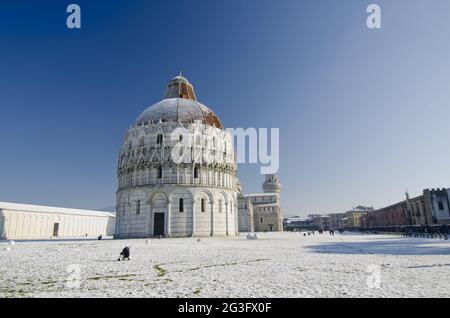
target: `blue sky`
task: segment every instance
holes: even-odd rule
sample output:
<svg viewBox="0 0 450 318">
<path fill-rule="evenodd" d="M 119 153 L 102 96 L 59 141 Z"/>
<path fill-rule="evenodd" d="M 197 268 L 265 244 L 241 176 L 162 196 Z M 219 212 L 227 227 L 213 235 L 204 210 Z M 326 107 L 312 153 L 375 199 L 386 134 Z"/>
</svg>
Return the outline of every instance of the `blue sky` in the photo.
<svg viewBox="0 0 450 318">
<path fill-rule="evenodd" d="M 411 195 L 419 195 L 424 187 L 450 187 L 450 18 L 450 4 L 447 0 L 397 1 L 254 0 L 208 1 L 73 1 L 82 7 L 82 30 L 70 30 L 65 27 L 67 1 L 17 1 L 0 3 L 0 200 L 95 209 L 115 205 L 117 155 L 124 132 L 145 108 L 161 99 L 166 82 L 181 69 L 194 85 L 198 99 L 216 112 L 226 127 L 280 127 L 280 175 L 283 186 L 282 199 L 285 215 L 340 212 L 359 204 L 379 207 L 399 201 L 407 187 Z M 259 192 L 262 179 L 257 165 L 240 165 L 239 176 L 246 192 Z M 382 8 L 382 30 L 368 30 L 365 24 L 367 4 L 377 2 Z"/>
</svg>

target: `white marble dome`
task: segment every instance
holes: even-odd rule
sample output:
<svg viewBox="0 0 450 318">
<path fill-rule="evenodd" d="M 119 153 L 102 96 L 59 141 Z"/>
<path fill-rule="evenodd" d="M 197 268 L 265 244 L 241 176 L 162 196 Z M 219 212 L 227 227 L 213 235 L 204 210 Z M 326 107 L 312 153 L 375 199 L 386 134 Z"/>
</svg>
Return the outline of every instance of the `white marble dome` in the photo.
<svg viewBox="0 0 450 318">
<path fill-rule="evenodd" d="M 218 128 L 222 128 L 222 124 L 215 114 L 206 106 L 195 100 L 180 98 L 168 98 L 156 103 L 145 110 L 138 118 L 136 122 L 137 125 L 150 122 L 151 123 L 156 123 L 160 121 L 164 122 L 171 121 L 185 123 L 193 123 L 196 121 L 200 121 L 205 124 L 209 124 Z"/>
<path fill-rule="evenodd" d="M 237 195 L 237 167 L 230 134 L 224 130 L 219 118 L 208 107 L 197 101 L 193 86 L 186 78 L 179 74 L 168 83 L 163 99 L 143 111 L 136 121 L 126 132 L 120 151 L 118 165 L 117 215 L 116 234 L 118 238 L 163 236 L 168 237 L 203 236 L 229 236 L 238 234 Z M 170 137 L 180 128 L 187 132 L 187 141 L 194 141 L 187 147 L 183 162 L 175 161 L 172 154 L 178 141 Z"/>
<path fill-rule="evenodd" d="M 193 86 L 186 78 L 182 76 L 180 71 L 180 74 L 172 79 L 168 84 L 163 99 L 149 107 L 139 116 L 136 122 L 137 125 L 145 123 L 157 123 L 158 121 L 167 122 L 171 121 L 183 123 L 193 123 L 196 121 L 200 121 L 204 124 L 213 126 L 222 129 L 222 125 L 215 113 L 206 106 L 199 102 L 197 100 Z"/>
</svg>

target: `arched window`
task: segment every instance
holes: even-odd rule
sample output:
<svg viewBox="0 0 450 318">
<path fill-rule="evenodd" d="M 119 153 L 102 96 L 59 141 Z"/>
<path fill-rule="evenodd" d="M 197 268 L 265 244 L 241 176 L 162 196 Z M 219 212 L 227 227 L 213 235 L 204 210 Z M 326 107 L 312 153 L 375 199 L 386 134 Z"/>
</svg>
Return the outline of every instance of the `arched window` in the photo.
<svg viewBox="0 0 450 318">
<path fill-rule="evenodd" d="M 201 212 L 205 212 L 205 200 L 203 197 L 201 200 Z"/>
<path fill-rule="evenodd" d="M 184 212 L 184 202 L 183 198 L 180 198 L 179 201 L 179 212 Z"/>
<path fill-rule="evenodd" d="M 140 147 L 143 147 L 145 145 L 145 141 L 144 137 L 141 137 L 140 142 Z"/>
<path fill-rule="evenodd" d="M 199 178 L 198 173 L 198 167 L 195 167 L 194 170 L 194 178 L 197 178 L 195 179 Z"/>
<path fill-rule="evenodd" d="M 157 137 L 157 144 L 160 145 L 163 143 L 163 136 L 162 134 L 158 134 Z"/>
<path fill-rule="evenodd" d="M 158 179 L 161 179 L 162 177 L 162 168 L 163 167 L 159 166 L 158 171 Z"/>
<path fill-rule="evenodd" d="M 219 206 L 219 213 L 222 213 L 222 201 L 220 198 L 218 202 Z"/>
<path fill-rule="evenodd" d="M 136 214 L 140 214 L 141 206 L 141 201 L 139 200 L 137 200 L 136 205 Z"/>
<path fill-rule="evenodd" d="M 179 135 L 179 142 L 182 142 L 183 140 L 183 135 Z"/>
</svg>

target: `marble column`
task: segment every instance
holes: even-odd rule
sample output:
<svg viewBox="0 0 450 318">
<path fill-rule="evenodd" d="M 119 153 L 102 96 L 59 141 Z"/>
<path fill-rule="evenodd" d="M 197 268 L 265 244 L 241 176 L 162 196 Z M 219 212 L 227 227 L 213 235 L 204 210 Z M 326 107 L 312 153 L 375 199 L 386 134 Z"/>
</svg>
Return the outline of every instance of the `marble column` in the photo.
<svg viewBox="0 0 450 318">
<path fill-rule="evenodd" d="M 146 216 L 147 232 L 147 237 L 151 237 L 153 234 L 153 220 L 152 209 L 152 205 L 150 201 L 149 204 L 149 208 Z"/>
<path fill-rule="evenodd" d="M 226 234 L 228 237 L 229 233 L 229 223 L 228 208 L 228 203 L 229 202 L 225 201 L 225 206 L 226 222 Z"/>
<path fill-rule="evenodd" d="M 195 210 L 196 200 L 193 200 L 192 203 L 192 231 L 191 236 L 194 237 L 195 235 L 195 228 L 196 230 L 195 224 L 196 220 L 195 215 Z"/>
<path fill-rule="evenodd" d="M 166 220 L 167 228 L 166 237 L 170 237 L 171 235 L 171 227 L 170 223 L 171 217 L 171 201 L 169 200 L 167 204 L 167 214 L 166 212 L 167 218 L 167 222 Z"/>
<path fill-rule="evenodd" d="M 211 236 L 214 236 L 214 208 L 213 210 L 214 205 L 214 201 L 211 201 L 210 205 L 211 211 Z"/>
</svg>

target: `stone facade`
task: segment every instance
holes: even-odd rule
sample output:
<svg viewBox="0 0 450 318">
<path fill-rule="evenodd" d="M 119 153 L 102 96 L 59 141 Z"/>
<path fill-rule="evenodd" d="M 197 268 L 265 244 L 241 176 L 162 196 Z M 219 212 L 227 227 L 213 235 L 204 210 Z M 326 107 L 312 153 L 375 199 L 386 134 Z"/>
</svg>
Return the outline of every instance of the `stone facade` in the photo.
<svg viewBox="0 0 450 318">
<path fill-rule="evenodd" d="M 432 216 L 431 217 L 433 224 L 450 224 L 450 189 L 446 189 L 425 189 L 423 192 L 424 201 L 425 201 L 428 208 L 428 217 Z"/>
<path fill-rule="evenodd" d="M 331 222 L 331 218 L 327 215 L 322 215 L 315 217 L 313 220 L 314 227 L 315 229 L 324 230 L 328 230 L 332 227 L 330 226 Z"/>
<path fill-rule="evenodd" d="M 429 202 L 427 202 L 428 195 L 424 195 L 427 190 L 424 190 L 424 194 L 420 196 L 414 198 L 410 198 L 408 193 L 406 193 L 406 200 L 399 203 L 406 206 L 405 216 L 405 220 L 402 220 L 402 223 L 397 225 L 428 225 L 433 224 L 432 213 Z"/>
<path fill-rule="evenodd" d="M 406 199 L 393 205 L 371 212 L 364 218 L 362 226 L 367 228 L 374 227 L 396 226 L 415 225 L 450 224 L 450 189 L 424 189 L 422 195 L 412 198 L 406 192 Z"/>
<path fill-rule="evenodd" d="M 263 185 L 263 193 L 257 194 L 239 194 L 239 210 L 240 218 L 239 229 L 243 232 L 256 232 L 279 231 L 283 231 L 283 219 L 280 198 L 281 186 L 277 175 L 266 175 Z"/>
<path fill-rule="evenodd" d="M 377 227 L 394 226 L 409 225 L 407 206 L 405 201 L 399 203 L 380 209 L 372 211 L 365 215 L 361 223 L 361 227 Z"/>
<path fill-rule="evenodd" d="M 373 208 L 369 207 L 357 206 L 357 207 L 350 210 L 345 213 L 344 226 L 344 227 L 351 228 L 357 228 L 361 227 L 363 218 L 368 212 L 373 211 Z"/>
<path fill-rule="evenodd" d="M 254 232 L 254 219 L 253 204 L 251 198 L 252 197 L 240 195 L 238 196 L 239 222 L 239 231 L 242 232 Z"/>
<path fill-rule="evenodd" d="M 344 220 L 346 216 L 346 214 L 344 213 L 331 213 L 330 215 L 329 213 L 330 221 L 330 229 L 336 230 L 341 228 L 345 226 Z"/>
<path fill-rule="evenodd" d="M 238 234 L 237 168 L 235 154 L 232 147 L 231 134 L 225 131 L 218 119 L 211 110 L 197 101 L 191 84 L 180 75 L 171 80 L 166 90 L 165 98 L 144 111 L 133 126 L 127 131 L 120 152 L 118 164 L 117 216 L 116 238 L 164 236 L 168 237 L 203 236 L 223 236 Z M 183 157 L 181 161 L 174 157 L 179 155 Z"/>
<path fill-rule="evenodd" d="M 330 213 L 332 214 L 324 215 L 310 215 L 313 224 L 316 229 L 325 230 L 334 230 L 339 229 L 347 225 L 346 223 L 347 217 L 348 216 L 344 213 Z"/>
</svg>

